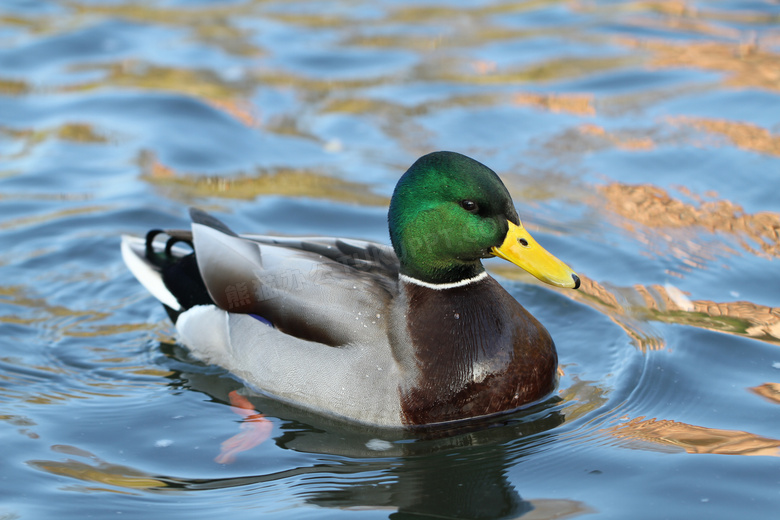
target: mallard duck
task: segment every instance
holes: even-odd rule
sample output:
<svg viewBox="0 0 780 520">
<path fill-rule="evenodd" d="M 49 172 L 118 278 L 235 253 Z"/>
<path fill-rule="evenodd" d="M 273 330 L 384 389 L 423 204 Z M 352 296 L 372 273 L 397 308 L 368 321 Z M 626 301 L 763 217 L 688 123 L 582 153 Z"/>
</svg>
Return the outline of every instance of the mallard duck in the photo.
<svg viewBox="0 0 780 520">
<path fill-rule="evenodd" d="M 125 263 L 142 284 L 163 304 L 174 322 L 181 343 L 203 362 L 222 366 L 254 390 L 306 409 L 372 426 L 413 428 L 497 414 L 517 409 L 552 392 L 556 381 L 557 353 L 549 332 L 484 269 L 481 259 L 497 256 L 512 262 L 543 281 L 558 287 L 579 288 L 580 279 L 569 267 L 542 248 L 523 227 L 506 186 L 491 169 L 468 157 L 452 152 L 436 152 L 421 157 L 401 176 L 391 199 L 388 220 L 392 247 L 367 241 L 328 237 L 292 238 L 234 233 L 226 225 L 200 210 L 191 209 L 192 231 L 151 231 L 145 238 L 123 237 L 122 250 Z"/>
</svg>

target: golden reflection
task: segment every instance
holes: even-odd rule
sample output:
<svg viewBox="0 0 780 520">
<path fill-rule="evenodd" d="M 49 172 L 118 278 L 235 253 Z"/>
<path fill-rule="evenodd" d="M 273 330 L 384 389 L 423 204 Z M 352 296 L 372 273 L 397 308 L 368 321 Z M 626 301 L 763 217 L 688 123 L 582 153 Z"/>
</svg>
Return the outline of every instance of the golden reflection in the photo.
<svg viewBox="0 0 780 520">
<path fill-rule="evenodd" d="M 0 230 L 9 230 L 38 225 L 54 221 L 61 221 L 69 217 L 92 214 L 104 214 L 112 209 L 110 206 L 101 206 L 95 205 L 64 209 L 51 212 L 47 214 L 24 217 L 18 217 L 0 222 Z"/>
<path fill-rule="evenodd" d="M 407 32 L 399 34 L 377 34 L 367 33 L 347 36 L 346 43 L 350 45 L 375 48 L 405 49 L 425 53 L 440 49 L 455 49 L 472 48 L 492 42 L 519 40 L 542 36 L 549 33 L 553 33 L 555 29 L 534 28 L 530 29 L 515 29 L 500 25 L 496 25 L 485 19 L 479 19 L 479 14 L 473 9 L 469 14 L 477 21 L 466 31 L 450 34 L 443 32 L 431 34 L 416 34 Z M 400 23 L 414 24 L 426 21 L 422 18 L 406 19 Z M 448 15 L 461 17 L 464 9 L 454 9 Z M 436 17 L 435 21 L 440 27 L 441 23 L 441 17 L 428 11 L 426 16 Z M 389 14 L 393 18 L 397 17 L 397 12 Z M 395 23 L 390 18 L 389 23 Z"/>
<path fill-rule="evenodd" d="M 484 75 L 492 73 L 498 71 L 498 66 L 496 62 L 487 60 L 477 60 L 470 63 L 476 73 L 480 75 Z"/>
<path fill-rule="evenodd" d="M 581 126 L 577 129 L 584 135 L 593 136 L 605 141 L 611 145 L 624 150 L 640 151 L 652 150 L 655 146 L 654 141 L 648 136 L 635 137 L 625 133 L 617 133 L 607 132 L 603 127 L 593 124 L 586 124 Z"/>
<path fill-rule="evenodd" d="M 128 324 L 113 324 L 109 325 L 105 324 L 100 325 L 98 324 L 93 325 L 86 330 L 79 330 L 74 328 L 66 331 L 67 336 L 72 337 L 80 337 L 87 338 L 91 337 L 112 336 L 125 333 L 134 332 L 143 332 L 151 330 L 149 324 L 143 323 L 130 323 Z"/>
<path fill-rule="evenodd" d="M 690 6 L 687 2 L 680 0 L 647 0 L 631 3 L 629 4 L 629 8 L 641 11 L 647 11 L 659 13 L 667 15 L 678 16 L 685 16 L 695 14 L 695 6 Z"/>
<path fill-rule="evenodd" d="M 543 82 L 577 78 L 627 67 L 636 61 L 635 56 L 623 57 L 563 57 L 553 58 L 529 66 L 507 70 L 499 69 L 489 74 L 481 74 L 477 71 L 469 71 L 459 63 L 451 60 L 442 59 L 430 64 L 419 74 L 429 81 L 440 81 L 486 85 L 505 85 L 518 83 Z"/>
<path fill-rule="evenodd" d="M 291 12 L 266 12 L 263 16 L 288 24 L 293 24 L 309 28 L 316 29 L 343 27 L 346 19 L 342 16 L 328 14 L 324 14 L 301 12 L 289 13 Z"/>
<path fill-rule="evenodd" d="M 387 101 L 356 96 L 347 98 L 333 98 L 326 101 L 321 109 L 322 113 L 341 113 L 372 116 L 382 116 L 397 127 L 404 125 L 404 130 L 408 132 L 408 127 L 412 125 L 413 118 L 427 114 L 443 108 L 464 107 L 488 107 L 502 104 L 507 100 L 503 95 L 491 93 L 477 93 L 470 95 L 455 95 L 448 97 L 444 97 L 440 100 L 430 101 L 414 105 L 404 105 Z M 388 126 L 385 131 L 392 133 L 393 129 Z"/>
<path fill-rule="evenodd" d="M 243 100 L 229 99 L 223 100 L 206 98 L 205 101 L 214 108 L 228 114 L 243 124 L 248 127 L 260 127 L 261 123 L 258 111 L 251 103 Z"/>
<path fill-rule="evenodd" d="M 734 235 L 741 246 L 752 254 L 774 257 L 780 257 L 780 215 L 770 212 L 762 212 L 754 214 L 745 213 L 741 207 L 727 200 L 701 201 L 698 205 L 688 204 L 669 195 L 664 189 L 650 185 L 629 185 L 617 183 L 612 183 L 598 188 L 607 201 L 607 209 L 624 219 L 621 225 L 629 231 L 635 231 L 636 224 L 655 229 L 662 228 L 678 229 L 682 228 L 703 229 L 712 233 L 724 233 Z M 761 249 L 759 251 L 744 239 L 749 239 Z M 665 237 L 667 242 L 672 242 L 671 237 Z"/>
<path fill-rule="evenodd" d="M 0 95 L 9 96 L 18 96 L 27 94 L 33 89 L 26 82 L 19 80 L 13 80 L 5 78 L 0 78 Z"/>
<path fill-rule="evenodd" d="M 742 431 L 710 428 L 668 420 L 646 419 L 641 416 L 603 430 L 614 437 L 627 442 L 626 447 L 641 449 L 652 447 L 666 451 L 684 451 L 691 454 L 713 454 L 755 456 L 780 456 L 780 440 L 763 437 Z"/>
<path fill-rule="evenodd" d="M 589 413 L 599 409 L 607 403 L 609 391 L 597 381 L 583 381 L 573 375 L 573 382 L 565 388 L 561 388 L 558 392 L 559 396 L 568 404 L 565 409 L 566 421 L 572 421 Z"/>
<path fill-rule="evenodd" d="M 126 60 L 121 62 L 95 65 L 83 65 L 74 67 L 74 71 L 88 71 L 99 70 L 104 71 L 106 76 L 97 82 L 66 87 L 64 90 L 78 91 L 109 86 L 135 88 L 139 89 L 176 92 L 197 97 L 217 109 L 225 112 L 248 126 L 259 126 L 254 106 L 246 99 L 250 94 L 250 87 L 243 83 L 228 82 L 211 71 L 194 69 L 184 69 L 159 66 L 133 60 Z"/>
<path fill-rule="evenodd" d="M 777 22 L 778 18 L 776 14 L 770 11 L 762 12 L 757 10 L 747 11 L 739 11 L 735 9 L 722 10 L 710 9 L 703 5 L 695 5 L 691 2 L 680 0 L 639 0 L 639 1 L 610 5 L 609 9 L 615 9 L 638 14 L 626 22 L 643 27 L 653 29 L 662 29 L 691 32 L 718 37 L 736 39 L 741 35 L 740 31 L 723 23 L 761 25 L 771 26 Z M 575 4 L 579 10 L 585 10 L 584 4 Z M 641 16 L 646 12 L 654 16 Z M 587 5 L 592 10 L 593 6 Z"/>
<path fill-rule="evenodd" d="M 221 99 L 232 97 L 241 92 L 237 88 L 222 80 L 211 71 L 183 69 L 159 66 L 133 60 L 126 60 L 121 62 L 95 65 L 82 65 L 74 69 L 78 71 L 92 71 L 97 70 L 105 72 L 106 76 L 93 84 L 84 84 L 68 87 L 69 90 L 88 90 L 99 86 L 108 87 L 125 87 L 164 91 L 174 91 L 199 97 Z"/>
<path fill-rule="evenodd" d="M 780 404 L 780 383 L 765 383 L 755 387 L 751 387 L 749 390 L 757 395 L 758 395 L 775 404 Z"/>
<path fill-rule="evenodd" d="M 185 69 L 158 66 L 132 60 L 126 60 L 119 63 L 92 65 L 84 65 L 73 67 L 77 71 L 103 70 L 107 76 L 95 83 L 72 85 L 64 88 L 65 91 L 79 91 L 108 86 L 175 92 L 195 97 L 212 107 L 230 116 L 247 127 L 256 128 L 261 126 L 259 111 L 248 99 L 251 90 L 247 83 L 242 82 L 240 86 L 233 82 L 229 82 L 210 71 Z M 273 127 L 266 130 L 273 131 Z"/>
<path fill-rule="evenodd" d="M 734 145 L 742 149 L 769 155 L 780 156 L 780 135 L 771 134 L 768 130 L 749 123 L 715 119 L 684 117 L 671 118 L 672 123 L 691 126 L 698 130 L 725 137 Z"/>
<path fill-rule="evenodd" d="M 512 99 L 515 104 L 520 105 L 529 105 L 556 113 L 567 113 L 580 116 L 592 116 L 596 114 L 593 104 L 594 95 L 590 94 L 548 94 L 526 93 L 518 93 Z"/>
<path fill-rule="evenodd" d="M 102 144 L 108 142 L 108 139 L 94 131 L 92 125 L 81 123 L 69 123 L 59 127 L 56 134 L 60 139 L 77 142 L 92 143 Z"/>
<path fill-rule="evenodd" d="M 367 22 L 375 26 L 415 25 L 467 19 L 468 24 L 454 34 L 445 30 L 433 34 L 417 35 L 406 32 L 400 35 L 369 31 L 362 34 L 354 29 L 351 19 L 325 11 L 318 13 L 269 10 L 263 1 L 197 6 L 185 9 L 129 2 L 111 4 L 69 3 L 71 25 L 63 27 L 58 16 L 51 16 L 3 21 L 21 26 L 31 32 L 57 34 L 74 30 L 100 16 L 183 29 L 189 38 L 232 54 L 255 57 L 264 55 L 266 51 L 258 46 L 253 30 L 244 28 L 239 21 L 248 16 L 260 17 L 298 26 L 340 29 L 344 46 L 392 49 L 410 49 L 425 58 L 421 64 L 409 71 L 412 79 L 490 84 L 502 84 L 568 78 L 621 67 L 636 60 L 632 57 L 598 57 L 588 58 L 560 56 L 527 66 L 507 68 L 486 60 L 476 61 L 462 57 L 459 49 L 483 46 L 492 42 L 515 41 L 557 33 L 557 28 L 515 29 L 494 22 L 497 15 L 534 10 L 557 4 L 558 0 L 537 0 L 523 3 L 488 4 L 467 9 L 449 6 L 406 6 L 388 9 L 381 20 Z M 373 78 L 321 78 L 295 74 L 274 68 L 241 71 L 241 81 L 230 81 L 211 70 L 164 66 L 127 58 L 119 62 L 73 64 L 69 68 L 74 72 L 103 72 L 103 78 L 54 88 L 63 91 L 84 91 L 110 87 L 172 91 L 196 97 L 251 127 L 261 126 L 256 111 L 249 100 L 258 85 L 275 88 L 295 88 L 309 101 L 327 100 L 333 92 L 341 93 L 397 81 L 396 74 Z M 565 96 L 555 96 L 546 102 L 550 109 L 591 114 L 593 108 Z M 391 120 L 382 129 L 393 137 L 407 135 L 400 123 L 414 126 L 407 118 L 389 116 Z M 28 85 L 9 80 L 0 80 L 0 92 L 23 93 L 31 89 Z M 456 49 L 457 53 L 425 57 L 441 46 Z M 436 103 L 437 107 L 458 105 L 463 101 L 473 106 L 473 101 L 454 99 Z M 268 131 L 281 132 L 292 127 L 264 122 Z M 506 101 L 500 96 L 484 96 L 490 104 Z M 296 135 L 306 135 L 295 122 L 292 126 Z M 522 104 L 533 100 L 521 95 L 516 101 Z"/>
<path fill-rule="evenodd" d="M 625 332 L 640 351 L 665 349 L 666 344 L 661 334 L 653 328 L 652 322 L 682 324 L 714 331 L 748 337 L 772 343 L 780 343 L 780 308 L 774 308 L 744 301 L 718 302 L 707 300 L 691 300 L 673 285 L 636 285 L 632 287 L 607 287 L 580 273 L 581 285 L 578 291 L 559 291 L 562 295 L 585 304 L 607 316 Z M 491 266 L 491 271 L 509 279 L 521 279 L 528 283 L 535 283 L 532 277 L 518 272 L 510 266 Z"/>
<path fill-rule="evenodd" d="M 720 332 L 739 335 L 776 343 L 780 341 L 780 309 L 765 306 L 744 301 L 718 302 L 707 300 L 691 300 L 675 287 L 670 285 L 655 285 L 647 286 L 637 285 L 632 288 L 625 288 L 610 290 L 589 279 L 581 276 L 582 284 L 580 291 L 581 295 L 572 294 L 571 296 L 584 302 L 606 314 L 622 327 L 637 342 L 641 349 L 656 349 L 663 348 L 664 344 L 660 338 L 652 338 L 642 333 L 648 329 L 642 321 L 654 321 L 683 324 Z"/>
<path fill-rule="evenodd" d="M 94 144 L 104 144 L 108 142 L 108 138 L 95 130 L 92 125 L 81 123 L 67 123 L 56 127 L 36 130 L 28 129 L 17 129 L 5 127 L 0 127 L 0 136 L 5 135 L 20 142 L 19 150 L 12 154 L 2 157 L 6 159 L 15 159 L 24 157 L 30 154 L 38 145 L 51 139 L 59 139 L 67 141 Z"/>
<path fill-rule="evenodd" d="M 261 71 L 255 73 L 252 79 L 256 84 L 261 85 L 286 88 L 294 88 L 302 90 L 310 100 L 319 100 L 334 92 L 340 94 L 347 91 L 363 89 L 386 84 L 394 77 L 360 77 L 343 79 L 337 78 L 319 78 L 295 74 L 279 70 Z"/>
<path fill-rule="evenodd" d="M 232 20 L 240 20 L 243 15 L 253 14 L 255 9 L 253 2 L 236 2 L 190 6 L 185 9 L 159 7 L 148 2 L 132 2 L 100 4 L 92 3 L 68 3 L 75 12 L 70 17 L 77 20 L 92 20 L 94 16 L 109 17 L 145 23 L 155 23 L 160 25 L 178 27 L 191 31 L 192 39 L 219 48 L 228 53 L 245 56 L 259 56 L 263 52 L 253 44 L 250 31 L 240 28 L 240 24 Z M 61 16 L 54 16 L 51 20 L 52 25 L 56 27 L 56 21 L 60 20 Z"/>
<path fill-rule="evenodd" d="M 120 493 L 124 490 L 139 490 L 152 491 L 164 489 L 169 484 L 163 480 L 131 467 L 107 462 L 88 452 L 71 446 L 53 446 L 52 450 L 61 453 L 83 457 L 88 457 L 92 463 L 71 459 L 64 461 L 31 460 L 27 463 L 34 468 L 54 475 L 68 477 L 103 486 L 87 486 L 84 491 L 92 492 L 97 491 Z"/>
<path fill-rule="evenodd" d="M 706 4 L 682 0 L 637 0 L 604 5 L 595 3 L 576 2 L 569 5 L 571 9 L 584 12 L 605 11 L 625 13 L 623 23 L 647 29 L 694 33 L 726 39 L 739 39 L 744 33 L 730 25 L 753 25 L 771 27 L 777 24 L 778 18 L 777 14 L 769 9 L 762 11 L 758 9 L 740 11 L 732 8 L 719 10 L 711 8 Z M 766 31 L 762 40 L 772 40 L 772 32 Z"/>
<path fill-rule="evenodd" d="M 398 8 L 387 14 L 388 21 L 412 24 L 426 23 L 432 21 L 442 21 L 453 18 L 459 19 L 466 15 L 472 18 L 480 18 L 489 19 L 497 15 L 518 13 L 536 10 L 561 4 L 560 0 L 529 0 L 521 2 L 487 3 L 477 5 L 471 8 L 467 8 L 460 6 L 451 6 L 446 4 L 428 5 L 421 5 L 409 4 Z"/>
<path fill-rule="evenodd" d="M 107 336 L 131 332 L 150 332 L 156 330 L 160 325 L 148 323 L 117 324 L 109 325 L 99 323 L 113 316 L 110 311 L 83 310 L 75 310 L 59 305 L 51 305 L 45 299 L 29 297 L 22 286 L 0 286 L 0 297 L 5 305 L 32 310 L 32 316 L 21 316 L 9 313 L 0 315 L 0 323 L 9 323 L 34 326 L 44 326 L 48 329 L 56 330 L 57 334 L 64 337 L 78 337 L 83 338 Z M 59 368 L 47 366 L 36 366 L 35 369 L 48 372 L 61 372 Z"/>
<path fill-rule="evenodd" d="M 680 43 L 658 40 L 644 40 L 629 38 L 622 38 L 617 41 L 628 47 L 649 52 L 651 56 L 649 66 L 653 68 L 675 68 L 692 67 L 704 70 L 726 73 L 725 85 L 733 87 L 755 88 L 780 92 L 780 68 L 776 65 L 780 59 L 780 54 L 762 48 L 756 43 L 729 43 L 709 41 L 687 41 Z"/>
<path fill-rule="evenodd" d="M 66 460 L 29 460 L 26 464 L 35 469 L 55 476 L 82 481 L 82 485 L 68 485 L 67 490 L 85 493 L 112 493 L 134 495 L 145 493 L 165 494 L 202 490 L 216 490 L 276 483 L 295 478 L 305 480 L 327 478 L 332 485 L 326 490 L 307 493 L 306 504 L 352 511 L 400 511 L 413 514 L 420 510 L 422 516 L 429 516 L 434 512 L 450 518 L 449 511 L 459 517 L 466 511 L 483 516 L 487 508 L 503 518 L 509 510 L 522 511 L 523 519 L 536 520 L 567 519 L 597 512 L 582 501 L 552 498 L 537 498 L 523 501 L 505 477 L 506 466 L 493 464 L 473 465 L 456 464 L 452 469 L 461 480 L 442 479 L 426 458 L 420 466 L 413 457 L 405 458 L 399 470 L 387 469 L 386 458 L 349 465 L 339 464 L 325 464 L 307 465 L 259 475 L 246 475 L 188 479 L 171 476 L 156 475 L 135 467 L 109 462 L 84 449 L 69 445 L 53 445 L 50 450 L 66 456 Z M 454 481 L 458 487 L 470 479 L 483 492 L 479 497 L 490 496 L 493 500 L 487 505 L 474 502 L 474 497 L 468 495 L 462 500 L 436 501 L 436 497 Z M 378 488 L 362 476 L 369 471 L 385 473 L 385 483 Z M 435 489 L 433 494 L 424 491 Z"/>
<path fill-rule="evenodd" d="M 567 296 L 584 303 L 608 316 L 614 323 L 623 329 L 640 351 L 659 350 L 665 348 L 666 343 L 662 336 L 655 330 L 649 322 L 655 315 L 650 313 L 646 307 L 639 305 L 634 301 L 630 292 L 619 288 L 609 289 L 586 276 L 580 275 L 581 285 L 578 293 Z"/>
<path fill-rule="evenodd" d="M 608 289 L 597 282 L 578 272 L 581 282 L 581 287 L 576 291 L 565 291 L 550 287 L 550 290 L 556 290 L 561 294 L 576 301 L 583 303 L 605 315 L 617 325 L 622 328 L 640 351 L 665 349 L 665 342 L 659 333 L 657 333 L 649 322 L 650 314 L 646 308 L 627 301 L 628 292 L 620 288 Z M 537 283 L 533 277 L 511 266 L 491 265 L 490 271 L 510 279 L 520 279 L 527 283 Z"/>
<path fill-rule="evenodd" d="M 534 509 L 522 515 L 522 520 L 560 520 L 577 517 L 596 513 L 597 511 L 586 504 L 580 501 L 564 499 L 530 499 L 529 501 Z"/>
<path fill-rule="evenodd" d="M 142 160 L 145 172 L 142 178 L 154 185 L 164 189 L 170 197 L 188 200 L 197 197 L 214 197 L 249 200 L 264 195 L 278 195 L 294 197 L 307 197 L 360 204 L 370 206 L 381 206 L 389 204 L 387 197 L 374 194 L 367 185 L 347 181 L 327 176 L 311 171 L 282 168 L 252 176 L 247 175 L 227 176 L 211 176 L 177 175 L 174 170 L 160 163 L 154 156 L 147 154 Z"/>
<path fill-rule="evenodd" d="M 27 372 L 23 375 L 6 375 L 0 374 L 0 379 L 3 383 L 0 387 L 0 401 L 9 401 L 39 406 L 60 405 L 67 402 L 111 398 L 126 398 L 128 388 L 142 388 L 151 389 L 157 387 L 159 383 L 141 382 L 121 377 L 115 380 L 96 380 L 92 378 L 81 378 L 81 384 L 90 389 L 80 388 L 70 392 L 51 389 L 44 392 L 30 393 L 28 389 L 32 378 L 43 380 L 49 380 L 47 373 L 59 373 L 71 378 L 75 375 L 59 367 L 54 369 L 41 365 L 25 364 L 23 369 Z M 163 378 L 168 377 L 173 373 L 169 371 L 129 366 L 131 367 L 101 367 L 101 370 L 117 371 L 143 378 Z M 19 366 L 19 359 L 0 358 L 2 362 Z M 20 428 L 19 432 L 31 437 L 38 434 Z M 42 372 L 37 375 L 33 372 Z"/>
<path fill-rule="evenodd" d="M 406 107 L 402 105 L 382 100 L 357 97 L 354 97 L 329 99 L 322 108 L 322 112 L 326 114 L 331 113 L 358 114 L 383 114 L 400 113 L 402 117 L 407 117 L 424 113 L 424 107 L 420 106 Z"/>
<path fill-rule="evenodd" d="M 691 33 L 705 35 L 710 37 L 728 39 L 739 39 L 741 35 L 739 30 L 689 15 L 696 14 L 692 11 L 682 11 L 677 14 L 673 13 L 673 8 L 665 12 L 666 16 L 661 17 L 653 16 L 636 16 L 626 19 L 624 23 L 647 30 L 654 31 L 672 31 L 680 33 Z M 657 4 L 670 4 L 673 2 L 657 2 Z"/>
<path fill-rule="evenodd" d="M 18 427 L 18 433 L 32 439 L 37 439 L 41 437 L 30 428 L 37 426 L 37 423 L 28 417 L 20 415 L 4 415 L 0 414 L 0 420 L 8 423 L 14 426 Z"/>
<path fill-rule="evenodd" d="M 564 171 L 551 168 L 537 168 L 521 162 L 510 171 L 500 171 L 500 176 L 512 195 L 513 199 L 521 206 L 532 205 L 537 201 L 557 200 L 566 202 L 579 203 L 590 188 L 573 182 L 571 176 Z M 529 229 L 534 232 L 533 223 Z M 553 231 L 548 229 L 547 233 Z"/>
<path fill-rule="evenodd" d="M 672 141 L 678 143 L 677 139 L 672 140 L 666 135 L 661 134 L 658 127 L 617 128 L 611 131 L 596 123 L 584 123 L 577 126 L 569 126 L 564 130 L 545 141 L 542 149 L 538 153 L 544 157 L 564 157 L 578 160 L 593 153 L 616 148 L 622 150 L 630 152 L 642 152 L 655 149 L 659 144 Z M 617 101 L 615 97 L 609 101 L 610 106 L 601 102 L 599 110 L 604 111 L 615 110 L 616 105 L 620 111 L 631 105 L 644 105 L 645 101 L 636 96 L 629 96 Z"/>
<path fill-rule="evenodd" d="M 264 130 L 278 135 L 298 137 L 320 142 L 320 139 L 307 130 L 302 128 L 298 119 L 290 115 L 279 115 L 269 119 L 264 125 Z M 327 151 L 328 143 L 324 143 L 324 146 Z"/>
<path fill-rule="evenodd" d="M 429 36 L 404 33 L 402 34 L 363 34 L 353 35 L 346 39 L 345 43 L 351 46 L 359 46 L 371 48 L 384 48 L 413 50 L 419 52 L 429 52 L 441 47 L 445 37 L 441 35 Z"/>
</svg>

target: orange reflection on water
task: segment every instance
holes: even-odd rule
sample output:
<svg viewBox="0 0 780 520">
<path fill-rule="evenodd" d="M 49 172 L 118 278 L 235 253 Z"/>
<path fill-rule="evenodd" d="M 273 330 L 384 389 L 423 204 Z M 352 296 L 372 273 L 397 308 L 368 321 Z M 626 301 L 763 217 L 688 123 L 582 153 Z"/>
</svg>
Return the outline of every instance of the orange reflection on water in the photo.
<svg viewBox="0 0 780 520">
<path fill-rule="evenodd" d="M 542 94 L 530 93 L 519 93 L 513 96 L 512 100 L 515 104 L 532 106 L 546 110 L 555 113 L 568 113 L 581 116 L 593 116 L 597 114 L 593 104 L 594 95 L 590 94 Z"/>
<path fill-rule="evenodd" d="M 748 123 L 716 119 L 685 117 L 671 118 L 672 123 L 691 126 L 698 130 L 725 137 L 734 145 L 742 149 L 769 155 L 780 156 L 780 135 L 774 135 L 764 128 Z"/>
<path fill-rule="evenodd" d="M 693 312 L 713 317 L 735 318 L 738 322 L 732 322 L 734 329 L 730 330 L 714 328 L 725 332 L 735 332 L 760 339 L 773 340 L 780 339 L 780 309 L 765 306 L 744 301 L 716 303 L 712 301 L 702 300 L 693 302 Z"/>
<path fill-rule="evenodd" d="M 610 144 L 618 148 L 625 150 L 652 150 L 655 146 L 655 142 L 648 136 L 636 137 L 608 132 L 602 127 L 594 124 L 581 125 L 578 129 L 582 134 L 597 137 L 605 140 Z"/>
<path fill-rule="evenodd" d="M 133 490 L 142 490 L 149 491 L 160 490 L 168 486 L 168 482 L 143 471 L 128 466 L 115 464 L 104 461 L 88 451 L 73 446 L 61 445 L 55 445 L 50 448 L 56 452 L 87 459 L 87 462 L 76 459 L 69 459 L 65 461 L 37 460 L 30 460 L 26 463 L 34 468 L 54 475 L 76 479 L 88 483 L 84 488 L 76 488 L 87 492 L 108 492 L 124 494 L 134 494 Z"/>
<path fill-rule="evenodd" d="M 748 390 L 766 399 L 771 402 L 776 404 L 780 404 L 780 383 L 765 383 L 756 387 L 752 387 Z"/>
<path fill-rule="evenodd" d="M 106 144 L 110 142 L 109 137 L 99 130 L 95 128 L 90 124 L 75 122 L 73 123 L 65 123 L 55 127 L 35 128 L 37 129 L 27 128 L 22 129 L 7 127 L 0 127 L 0 137 L 11 139 L 19 142 L 18 149 L 9 154 L 0 154 L 0 159 L 7 160 L 17 159 L 30 156 L 41 145 L 55 139 L 66 141 L 93 144 Z M 0 94 L 2 94 L 2 89 L 0 85 Z"/>
<path fill-rule="evenodd" d="M 668 420 L 646 419 L 642 417 L 637 417 L 625 423 L 616 425 L 604 430 L 614 437 L 628 442 L 626 447 L 641 449 L 655 448 L 664 451 L 683 451 L 693 454 L 707 454 L 780 456 L 780 440 L 755 435 L 744 431 L 709 428 Z"/>
<path fill-rule="evenodd" d="M 581 285 L 578 292 L 563 293 L 571 298 L 584 303 L 604 314 L 625 331 L 640 351 L 659 350 L 665 348 L 666 343 L 662 336 L 653 329 L 649 322 L 650 314 L 649 309 L 630 301 L 625 291 L 618 288 L 611 290 L 580 273 Z"/>
<path fill-rule="evenodd" d="M 700 238 L 701 229 L 713 234 L 729 234 L 746 251 L 757 256 L 780 257 L 780 215 L 772 212 L 747 213 L 738 205 L 724 199 L 708 201 L 685 190 L 685 194 L 695 200 L 697 204 L 687 203 L 673 197 L 664 189 L 650 185 L 629 185 L 618 183 L 611 183 L 598 189 L 607 201 L 606 208 L 620 218 L 618 224 L 648 246 L 659 250 L 659 241 L 669 247 L 663 254 L 670 253 L 681 260 L 689 269 L 701 269 L 719 255 L 736 252 L 721 241 L 714 246 L 708 244 Z M 718 302 L 707 300 L 691 300 L 672 286 L 647 286 L 637 285 L 632 288 L 641 301 L 626 305 L 608 297 L 609 291 L 595 284 L 583 285 L 585 291 L 595 297 L 613 318 L 627 313 L 658 321 L 689 324 L 712 330 L 742 335 L 775 342 L 780 338 L 780 310 L 746 301 Z M 654 230 L 650 236 L 642 228 Z"/>
<path fill-rule="evenodd" d="M 634 223 L 651 228 L 702 228 L 712 233 L 727 233 L 735 235 L 743 248 L 753 254 L 762 254 L 776 257 L 780 256 L 780 215 L 772 212 L 745 213 L 742 207 L 727 200 L 701 201 L 699 205 L 688 204 L 671 196 L 662 188 L 650 185 L 630 185 L 618 183 L 613 183 L 597 188 L 607 201 L 607 209 L 623 218 L 622 226 L 630 231 L 635 231 Z M 747 237 L 760 247 L 760 251 L 750 245 L 741 237 Z"/>
<path fill-rule="evenodd" d="M 310 170 L 287 168 L 260 171 L 253 175 L 242 174 L 209 176 L 181 173 L 164 164 L 152 153 L 146 152 L 141 154 L 139 161 L 144 171 L 142 178 L 154 185 L 165 190 L 168 196 L 189 202 L 192 198 L 203 197 L 250 200 L 261 195 L 277 195 L 307 197 L 363 204 L 369 206 L 381 206 L 389 203 L 388 198 L 373 193 L 368 185 L 343 180 Z"/>
<path fill-rule="evenodd" d="M 780 59 L 780 54 L 761 48 L 756 42 L 740 43 L 729 43 L 709 41 L 700 42 L 688 41 L 677 43 L 660 40 L 642 40 L 631 38 L 623 38 L 619 41 L 629 47 L 648 51 L 652 56 L 649 64 L 650 68 L 696 68 L 704 70 L 726 73 L 725 85 L 732 87 L 755 88 L 780 92 L 780 68 L 776 65 Z"/>
<path fill-rule="evenodd" d="M 739 335 L 776 343 L 780 340 L 780 308 L 774 308 L 745 301 L 719 302 L 708 300 L 691 300 L 676 287 L 669 285 L 663 286 L 655 284 L 650 286 L 636 285 L 630 288 L 608 288 L 586 277 L 581 276 L 582 283 L 579 293 L 563 293 L 594 308 L 607 315 L 633 339 L 641 351 L 664 349 L 665 343 L 648 322 L 654 321 L 689 325 L 709 330 Z"/>
<path fill-rule="evenodd" d="M 239 99 L 215 99 L 204 99 L 208 104 L 217 109 L 228 114 L 246 126 L 253 128 L 261 127 L 261 122 L 258 110 L 251 102 Z"/>
<path fill-rule="evenodd" d="M 487 60 L 476 60 L 471 63 L 472 67 L 477 74 L 484 75 L 492 73 L 497 71 L 498 67 L 496 62 Z"/>
</svg>

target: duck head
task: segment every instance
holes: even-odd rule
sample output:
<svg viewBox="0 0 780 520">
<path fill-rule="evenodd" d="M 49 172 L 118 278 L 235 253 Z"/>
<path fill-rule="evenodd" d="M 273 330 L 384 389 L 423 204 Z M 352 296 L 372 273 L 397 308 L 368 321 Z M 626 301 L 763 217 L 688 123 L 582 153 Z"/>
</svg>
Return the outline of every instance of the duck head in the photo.
<svg viewBox="0 0 780 520">
<path fill-rule="evenodd" d="M 510 194 L 498 176 L 492 170 L 475 160 L 455 152 L 435 152 L 419 158 L 400 179 L 393 193 L 388 216 L 390 235 L 394 249 L 400 260 L 402 274 L 430 284 L 454 283 L 477 276 L 485 270 L 480 259 L 498 256 L 517 265 L 544 282 L 560 287 L 577 288 L 581 281 L 570 268 L 540 246 L 523 226 L 514 207 Z"/>
</svg>

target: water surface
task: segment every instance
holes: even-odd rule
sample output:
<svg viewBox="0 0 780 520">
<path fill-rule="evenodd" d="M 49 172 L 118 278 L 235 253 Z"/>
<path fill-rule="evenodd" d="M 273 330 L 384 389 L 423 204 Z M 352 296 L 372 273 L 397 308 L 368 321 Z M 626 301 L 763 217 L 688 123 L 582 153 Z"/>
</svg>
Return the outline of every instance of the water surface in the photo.
<svg viewBox="0 0 780 520">
<path fill-rule="evenodd" d="M 426 1 L 43 1 L 5 0 L 0 8 L 0 434 L 4 444 L 0 482 L 0 518 L 282 518 L 768 518 L 775 518 L 780 497 L 780 84 L 780 5 L 775 1 Z M 119 235 L 188 225 L 188 206 L 207 208 L 241 232 L 342 235 L 387 242 L 386 207 L 396 180 L 418 156 L 440 148 L 462 152 L 490 166 L 503 177 L 528 228 L 539 241 L 584 277 L 580 292 L 542 286 L 509 264 L 490 261 L 489 270 L 552 332 L 564 374 L 554 395 L 528 410 L 476 429 L 434 438 L 392 434 L 341 424 L 258 397 L 251 401 L 273 426 L 269 441 L 219 463 L 220 444 L 240 432 L 243 419 L 228 406 L 228 393 L 242 386 L 220 369 L 195 363 L 177 346 L 163 309 L 130 275 L 119 258 Z"/>
</svg>

